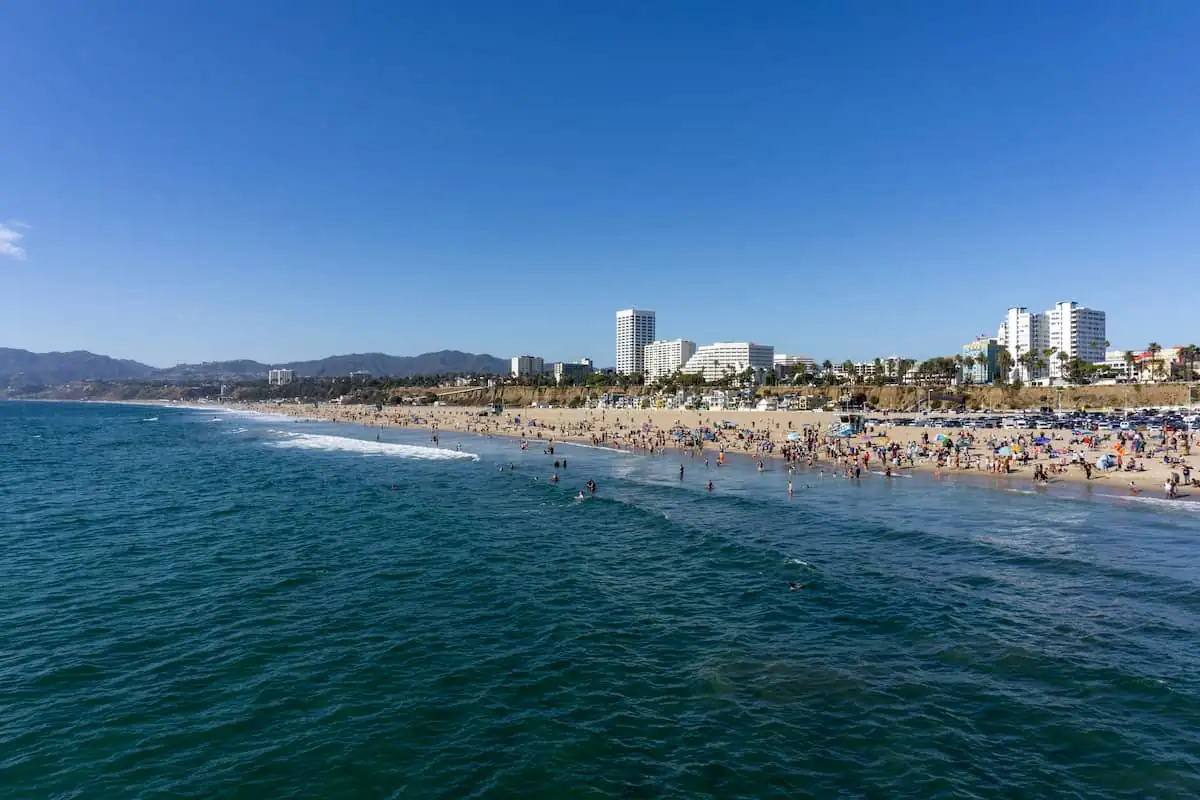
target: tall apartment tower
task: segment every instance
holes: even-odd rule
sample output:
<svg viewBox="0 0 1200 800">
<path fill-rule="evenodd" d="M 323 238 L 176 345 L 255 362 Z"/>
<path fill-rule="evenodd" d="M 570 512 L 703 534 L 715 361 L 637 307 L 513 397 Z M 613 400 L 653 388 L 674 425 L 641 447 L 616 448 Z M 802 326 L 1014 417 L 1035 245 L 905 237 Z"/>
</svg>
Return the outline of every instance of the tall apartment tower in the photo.
<svg viewBox="0 0 1200 800">
<path fill-rule="evenodd" d="M 1082 307 L 1073 301 L 1057 303 L 1047 314 L 1049 321 L 1049 346 L 1057 351 L 1049 361 L 1050 377 L 1063 377 L 1064 360 L 1058 357 L 1059 352 L 1070 358 L 1077 358 L 1086 363 L 1104 362 L 1107 347 L 1106 338 L 1106 315 L 1103 311 Z"/>
<path fill-rule="evenodd" d="M 644 373 L 644 347 L 655 340 L 655 314 L 654 310 L 627 309 L 616 312 L 616 369 L 618 374 Z"/>
<path fill-rule="evenodd" d="M 1005 319 L 1000 326 L 997 338 L 999 346 L 1007 349 L 1014 363 L 1017 374 L 1025 382 L 1045 376 L 1046 371 L 1042 369 L 1031 370 L 1022 363 L 1022 357 L 1031 351 L 1037 353 L 1040 358 L 1045 348 L 1050 346 L 1049 319 L 1047 314 L 1030 312 L 1024 307 L 1015 307 L 1008 309 Z"/>
</svg>

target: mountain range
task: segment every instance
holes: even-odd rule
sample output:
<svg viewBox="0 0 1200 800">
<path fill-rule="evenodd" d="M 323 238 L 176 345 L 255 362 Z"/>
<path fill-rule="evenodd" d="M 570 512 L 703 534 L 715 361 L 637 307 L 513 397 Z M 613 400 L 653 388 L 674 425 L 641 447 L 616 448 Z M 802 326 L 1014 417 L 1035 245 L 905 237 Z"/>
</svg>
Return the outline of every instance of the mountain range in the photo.
<svg viewBox="0 0 1200 800">
<path fill-rule="evenodd" d="M 511 362 L 489 355 L 447 350 L 412 356 L 395 356 L 379 353 L 338 355 L 322 359 L 270 365 L 251 360 L 238 360 L 179 365 L 162 369 L 131 360 L 117 359 L 84 351 L 37 353 L 18 349 L 0 348 L 0 386 L 55 385 L 84 380 L 160 380 L 167 382 L 210 380 L 265 380 L 268 370 L 275 368 L 293 369 L 299 377 L 323 377 L 347 375 L 352 372 L 365 371 L 374 376 L 404 377 L 450 373 L 473 373 L 494 374 L 507 372 Z"/>
</svg>

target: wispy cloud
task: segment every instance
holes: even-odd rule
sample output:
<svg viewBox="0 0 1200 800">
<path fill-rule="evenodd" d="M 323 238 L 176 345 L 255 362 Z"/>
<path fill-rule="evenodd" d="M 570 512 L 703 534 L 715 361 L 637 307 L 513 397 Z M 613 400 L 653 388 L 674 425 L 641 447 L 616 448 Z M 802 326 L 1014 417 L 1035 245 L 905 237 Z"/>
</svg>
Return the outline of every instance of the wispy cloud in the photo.
<svg viewBox="0 0 1200 800">
<path fill-rule="evenodd" d="M 0 223 L 0 256 L 7 256 L 19 260 L 24 260 L 26 256 L 26 251 L 20 244 L 24 237 L 23 231 L 29 228 L 27 224 L 14 220 Z"/>
</svg>

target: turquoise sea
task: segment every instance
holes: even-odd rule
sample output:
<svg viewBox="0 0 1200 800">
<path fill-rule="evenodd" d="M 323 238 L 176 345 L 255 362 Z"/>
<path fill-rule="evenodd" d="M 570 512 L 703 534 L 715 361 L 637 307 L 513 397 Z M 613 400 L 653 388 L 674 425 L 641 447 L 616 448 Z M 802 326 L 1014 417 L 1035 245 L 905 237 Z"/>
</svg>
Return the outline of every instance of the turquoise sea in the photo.
<svg viewBox="0 0 1200 800">
<path fill-rule="evenodd" d="M 0 796 L 7 798 L 1194 798 L 1200 795 L 1200 504 L 980 483 L 940 483 L 930 477 L 849 481 L 801 471 L 790 503 L 778 464 L 760 474 L 747 462 L 705 469 L 702 458 L 656 458 L 559 445 L 561 485 L 549 484 L 552 457 L 509 440 L 444 434 L 436 451 L 427 432 L 363 428 L 226 412 L 108 405 L 0 402 Z M 574 500 L 588 477 L 599 484 L 596 497 Z"/>
</svg>

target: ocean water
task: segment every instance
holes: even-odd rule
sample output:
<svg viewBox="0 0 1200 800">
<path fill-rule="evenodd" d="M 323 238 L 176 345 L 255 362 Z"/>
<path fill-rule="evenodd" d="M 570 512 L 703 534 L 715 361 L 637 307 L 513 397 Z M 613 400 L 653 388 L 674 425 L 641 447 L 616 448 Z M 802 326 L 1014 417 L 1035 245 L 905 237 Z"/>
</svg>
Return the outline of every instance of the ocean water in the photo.
<svg viewBox="0 0 1200 800">
<path fill-rule="evenodd" d="M 790 503 L 778 464 L 762 473 L 739 461 L 720 469 L 674 455 L 647 458 L 560 444 L 560 486 L 539 442 L 524 453 L 510 440 L 444 434 L 438 451 L 421 431 L 369 431 L 360 427 L 199 410 L 0 402 L 0 796 L 7 798 L 385 798 L 798 798 L 1192 798 L 1200 796 L 1200 505 L 991 484 L 873 477 L 858 483 L 801 471 Z M 587 477 L 599 483 L 596 497 L 573 499 Z"/>
</svg>

